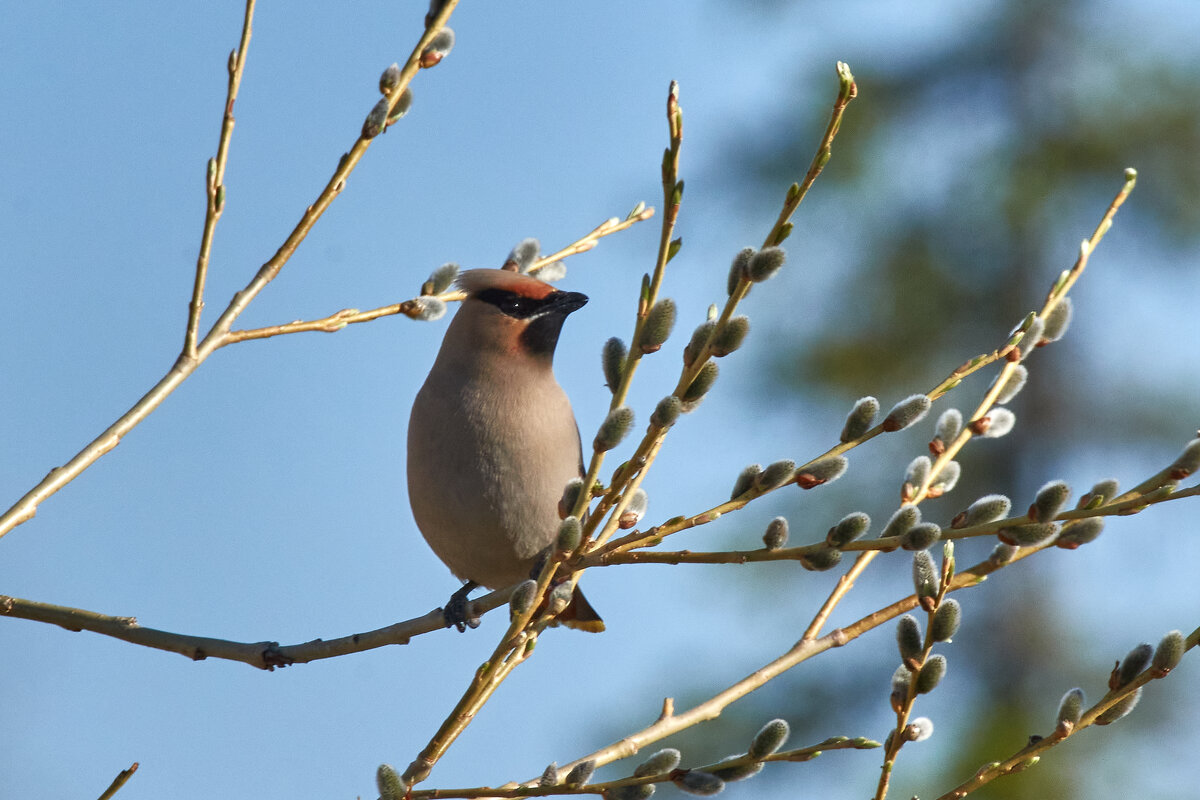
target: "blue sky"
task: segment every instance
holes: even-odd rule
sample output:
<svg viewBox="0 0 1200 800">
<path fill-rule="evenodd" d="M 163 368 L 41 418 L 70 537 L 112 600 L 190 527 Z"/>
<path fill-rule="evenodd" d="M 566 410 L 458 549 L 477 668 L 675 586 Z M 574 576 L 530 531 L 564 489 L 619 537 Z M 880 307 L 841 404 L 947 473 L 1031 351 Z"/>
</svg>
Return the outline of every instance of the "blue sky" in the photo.
<svg viewBox="0 0 1200 800">
<path fill-rule="evenodd" d="M 555 250 L 642 200 L 656 207 L 667 83 L 679 80 L 685 116 L 683 250 L 667 283 L 681 310 L 678 340 L 722 298 L 729 256 L 764 235 L 774 218 L 752 213 L 719 167 L 737 141 L 783 104 L 810 108 L 810 131 L 822 125 L 836 87 L 833 63 L 868 64 L 976 24 L 958 3 L 925 3 L 887 17 L 864 3 L 753 14 L 680 2 L 584 4 L 464 2 L 452 21 L 459 43 L 441 66 L 417 76 L 413 112 L 374 144 L 336 204 L 240 322 L 254 327 L 408 299 L 436 265 L 495 266 L 526 235 Z M 146 626 L 230 639 L 299 642 L 379 627 L 438 607 L 456 584 L 416 534 L 404 494 L 403 451 L 409 404 L 435 353 L 445 324 L 388 318 L 330 335 L 305 334 L 222 349 L 122 443 L 0 543 L 0 593 L 139 619 Z M 0 50 L 5 188 L 0 226 L 0 340 L 7 390 L 0 402 L 0 494 L 14 500 L 126 410 L 175 360 L 182 338 L 204 206 L 204 162 L 215 152 L 228 53 L 238 39 L 241 5 L 219 3 L 22 5 L 7 9 Z M 94 635 L 0 619 L 1 699 L 11 736 L 0 756 L 0 797 L 96 796 L 132 760 L 143 766 L 120 797 L 374 796 L 373 771 L 384 760 L 403 768 L 440 722 L 501 629 L 498 615 L 470 634 L 434 633 L 411 644 L 269 673 L 218 661 L 199 663 Z M 588 595 L 610 622 L 603 637 L 553 631 L 441 763 L 430 785 L 461 786 L 529 777 L 649 723 L 667 694 L 699 700 L 783 652 L 798 634 L 746 625 L 747 600 L 706 569 L 640 567 L 589 574 Z M 207 324 L 278 246 L 356 137 L 382 71 L 415 43 L 425 4 L 292 4 L 259 8 L 241 96 L 208 287 Z M 785 416 L 752 392 L 773 337 L 752 335 L 703 408 L 674 434 L 649 482 L 651 522 L 720 503 L 742 465 L 821 453 L 841 426 L 840 411 Z M 1180 502 L 1124 522 L 1095 546 L 1055 561 L 1064 585 L 1112 586 L 1123 562 L 1173 595 L 1138 598 L 1097 588 L 1054 598 L 1097 637 L 1097 667 L 1141 640 L 1196 623 L 1195 545 L 1166 541 L 1194 524 L 1195 510 Z M 569 261 L 566 285 L 593 298 L 566 326 L 556 367 L 586 433 L 608 408 L 597 356 L 604 338 L 629 334 L 639 278 L 653 265 L 656 219 Z M 1077 311 L 1085 358 L 1129 356 L 1137 370 L 1171 370 L 1195 384 L 1195 271 L 1170 296 L 1132 297 L 1120 315 L 1102 303 L 1128 286 L 1111 273 L 1095 277 L 1096 316 Z M 1147 32 L 1168 47 L 1194 40 L 1199 17 L 1189 3 L 1156 3 L 1107 15 L 1094 24 Z M 787 311 L 820 276 L 830 243 L 792 241 L 794 273 L 747 301 L 748 314 Z M 679 341 L 645 363 L 631 401 L 642 420 L 676 378 Z M 772 568 L 750 592 L 797 591 L 797 626 L 832 578 Z M 696 550 L 738 537 L 750 547 L 776 508 L 764 508 L 687 541 Z M 1133 478 L 1173 459 L 1176 450 L 1094 455 L 1099 468 Z M 814 787 L 855 774 L 854 797 L 874 783 L 875 755 L 834 753 L 846 772 L 816 772 Z M 1123 217 L 1097 257 L 1096 269 L 1138 256 Z M 1088 232 L 1111 189 L 1063 216 L 1088 227 L 1063 231 L 1066 251 Z M 1198 697 L 1196 665 L 1188 664 L 1157 691 L 1175 698 Z M 902 468 L 925 440 L 925 431 L 871 453 Z M 1194 723 L 1176 742 L 1156 744 L 1178 763 L 1200 735 Z M 1148 355 L 1128 332 L 1172 340 Z M 828 732 L 883 737 L 886 713 L 865 729 Z M 1081 485 L 1102 477 L 1091 463 L 1066 476 Z M 649 631 L 639 615 L 654 607 L 670 623 Z M 912 755 L 912 769 L 933 769 L 935 749 Z M 802 213 L 821 215 L 820 183 Z M 879 631 L 869 646 L 886 653 L 891 633 Z M 1119 546 L 1135 537 L 1150 543 L 1141 554 Z M 1074 683 L 1047 685 L 1048 704 Z M 953 686 L 936 709 L 952 715 Z M 778 196 L 804 169 L 779 178 Z M 901 591 L 904 569 L 885 579 Z M 784 67 L 809 78 L 781 80 Z M 1046 264 L 1047 280 L 1068 263 Z"/>
</svg>

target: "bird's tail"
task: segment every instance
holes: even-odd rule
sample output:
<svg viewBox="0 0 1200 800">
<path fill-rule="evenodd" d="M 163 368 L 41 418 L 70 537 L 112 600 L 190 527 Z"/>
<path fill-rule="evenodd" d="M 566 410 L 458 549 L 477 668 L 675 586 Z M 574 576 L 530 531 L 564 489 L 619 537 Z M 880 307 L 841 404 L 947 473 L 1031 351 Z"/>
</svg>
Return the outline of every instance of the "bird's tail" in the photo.
<svg viewBox="0 0 1200 800">
<path fill-rule="evenodd" d="M 580 589 L 576 587 L 571 601 L 556 619 L 556 623 L 564 625 L 569 628 L 580 630 L 591 633 L 597 633 L 605 631 L 605 625 L 602 619 L 585 597 Z"/>
</svg>

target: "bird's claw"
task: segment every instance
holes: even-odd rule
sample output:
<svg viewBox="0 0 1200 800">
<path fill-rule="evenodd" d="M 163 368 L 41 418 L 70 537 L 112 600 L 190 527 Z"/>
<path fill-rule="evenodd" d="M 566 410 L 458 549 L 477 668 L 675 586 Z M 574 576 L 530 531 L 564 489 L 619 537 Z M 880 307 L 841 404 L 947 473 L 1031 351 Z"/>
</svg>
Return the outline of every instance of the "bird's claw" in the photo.
<svg viewBox="0 0 1200 800">
<path fill-rule="evenodd" d="M 469 582 L 453 594 L 447 602 L 443 610 L 443 614 L 447 627 L 455 627 L 460 633 L 465 632 L 466 628 L 476 629 L 481 624 L 481 620 L 474 612 L 472 604 L 468 596 L 473 589 L 477 588 L 477 584 Z"/>
</svg>

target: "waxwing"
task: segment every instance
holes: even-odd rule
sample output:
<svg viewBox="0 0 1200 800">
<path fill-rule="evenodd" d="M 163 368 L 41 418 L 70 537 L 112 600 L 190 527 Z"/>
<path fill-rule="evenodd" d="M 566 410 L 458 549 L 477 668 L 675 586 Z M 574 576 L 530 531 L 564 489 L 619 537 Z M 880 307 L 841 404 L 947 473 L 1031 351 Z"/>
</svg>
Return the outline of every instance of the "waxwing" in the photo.
<svg viewBox="0 0 1200 800">
<path fill-rule="evenodd" d="M 555 541 L 560 522 L 558 503 L 568 482 L 583 475 L 579 431 L 568 398 L 554 377 L 551 363 L 564 319 L 588 301 L 584 294 L 561 291 L 529 275 L 498 269 L 477 269 L 461 273 L 457 286 L 468 295 L 450 323 L 434 364 L 413 405 L 408 431 L 407 477 L 410 502 L 417 526 L 436 555 L 465 583 L 446 606 L 447 622 L 461 629 L 479 624 L 467 612 L 467 592 L 480 585 L 496 590 L 528 579 L 543 553 Z M 596 632 L 604 630 L 603 622 L 577 589 L 573 601 L 557 619 L 570 627 Z"/>
</svg>

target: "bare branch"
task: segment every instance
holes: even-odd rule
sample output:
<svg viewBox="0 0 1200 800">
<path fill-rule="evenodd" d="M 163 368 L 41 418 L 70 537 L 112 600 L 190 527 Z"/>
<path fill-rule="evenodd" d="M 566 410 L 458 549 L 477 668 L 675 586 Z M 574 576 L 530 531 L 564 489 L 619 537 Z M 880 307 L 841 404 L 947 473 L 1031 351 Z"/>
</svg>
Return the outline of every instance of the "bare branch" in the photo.
<svg viewBox="0 0 1200 800">
<path fill-rule="evenodd" d="M 229 147 L 235 122 L 233 110 L 243 75 L 252 28 L 255 0 L 247 0 L 241 38 L 238 48 L 230 53 L 228 64 L 228 84 L 222 125 L 216 157 L 208 162 L 206 181 L 206 213 L 186 328 L 183 355 L 189 358 L 196 358 L 196 345 L 201 314 L 204 306 L 203 296 L 211 252 L 211 247 L 216 225 L 224 209 L 225 195 L 224 178 L 228 157 Z"/>
<path fill-rule="evenodd" d="M 109 800 L 117 793 L 139 768 L 139 762 L 134 762 L 129 768 L 121 771 L 106 790 L 99 796 L 99 800 Z"/>
<path fill-rule="evenodd" d="M 0 615 L 53 624 L 71 631 L 89 631 L 147 647 L 181 654 L 194 660 L 213 658 L 241 662 L 257 668 L 267 670 L 361 652 L 389 645 L 407 645 L 413 637 L 447 627 L 442 610 L 437 608 L 425 615 L 373 630 L 329 640 L 317 639 L 294 645 L 284 645 L 271 641 L 248 643 L 171 632 L 140 626 L 135 618 L 106 615 L 86 610 L 36 602 L 8 596 L 0 596 Z M 481 614 L 503 605 L 507 602 L 511 589 L 502 589 L 472 600 L 474 612 Z"/>
</svg>

